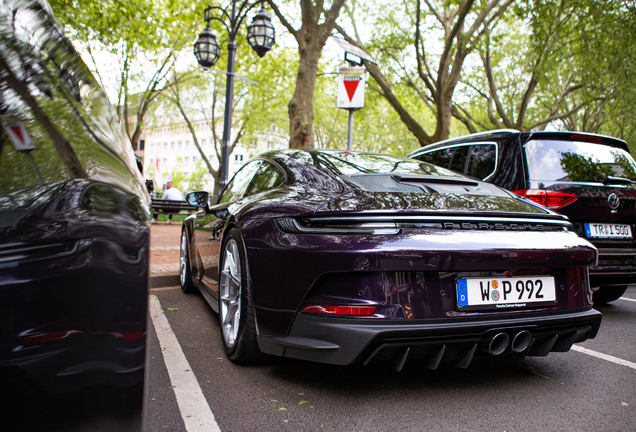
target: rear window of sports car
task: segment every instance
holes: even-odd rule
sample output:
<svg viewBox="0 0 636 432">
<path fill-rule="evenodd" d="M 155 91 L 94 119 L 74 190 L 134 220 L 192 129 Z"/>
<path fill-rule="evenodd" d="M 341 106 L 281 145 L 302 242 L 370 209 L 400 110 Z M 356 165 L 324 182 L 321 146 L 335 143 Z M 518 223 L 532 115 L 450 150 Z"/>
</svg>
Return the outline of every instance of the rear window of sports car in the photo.
<svg viewBox="0 0 636 432">
<path fill-rule="evenodd" d="M 613 176 L 636 179 L 636 163 L 630 154 L 621 149 L 600 144 L 574 141 L 540 140 L 531 140 L 524 147 L 527 160 L 530 181 L 562 181 L 585 182 L 602 182 L 607 176 Z"/>
<path fill-rule="evenodd" d="M 366 153 L 344 152 L 300 152 L 295 155 L 301 158 L 307 163 L 334 175 L 377 174 L 383 173 L 433 175 L 458 178 L 464 178 L 453 171 L 424 162 L 411 159 L 387 155 Z"/>
</svg>

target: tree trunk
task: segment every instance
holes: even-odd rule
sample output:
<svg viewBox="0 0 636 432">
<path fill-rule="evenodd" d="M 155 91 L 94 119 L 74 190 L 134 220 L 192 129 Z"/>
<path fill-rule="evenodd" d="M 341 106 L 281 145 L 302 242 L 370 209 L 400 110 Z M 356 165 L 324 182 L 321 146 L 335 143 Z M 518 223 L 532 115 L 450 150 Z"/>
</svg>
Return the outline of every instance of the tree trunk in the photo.
<svg viewBox="0 0 636 432">
<path fill-rule="evenodd" d="M 345 0 L 334 0 L 329 11 L 324 10 L 324 0 L 300 0 L 302 20 L 302 27 L 298 30 L 294 28 L 278 8 L 274 0 L 267 0 L 280 21 L 295 38 L 299 47 L 299 66 L 294 94 L 288 106 L 290 121 L 290 149 L 313 149 L 313 96 L 318 68 L 318 63 L 323 48 L 336 23 L 338 17 Z M 323 23 L 319 23 L 324 18 Z"/>
<path fill-rule="evenodd" d="M 295 149 L 314 149 L 313 136 L 313 96 L 318 68 L 318 62 L 322 51 L 313 49 L 307 47 L 299 49 L 300 58 L 294 94 L 288 105 L 288 109 L 290 120 L 290 148 Z"/>
</svg>

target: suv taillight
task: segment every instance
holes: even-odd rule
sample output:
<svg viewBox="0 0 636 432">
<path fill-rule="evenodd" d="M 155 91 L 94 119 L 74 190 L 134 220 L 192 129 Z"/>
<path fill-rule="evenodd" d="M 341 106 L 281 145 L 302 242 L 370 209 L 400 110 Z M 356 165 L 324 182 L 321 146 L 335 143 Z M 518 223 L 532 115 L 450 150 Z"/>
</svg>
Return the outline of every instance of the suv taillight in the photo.
<svg viewBox="0 0 636 432">
<path fill-rule="evenodd" d="M 527 198 L 551 209 L 559 209 L 577 200 L 576 194 L 553 191 L 539 190 L 527 189 L 529 190 L 513 190 L 512 192 Z"/>
</svg>

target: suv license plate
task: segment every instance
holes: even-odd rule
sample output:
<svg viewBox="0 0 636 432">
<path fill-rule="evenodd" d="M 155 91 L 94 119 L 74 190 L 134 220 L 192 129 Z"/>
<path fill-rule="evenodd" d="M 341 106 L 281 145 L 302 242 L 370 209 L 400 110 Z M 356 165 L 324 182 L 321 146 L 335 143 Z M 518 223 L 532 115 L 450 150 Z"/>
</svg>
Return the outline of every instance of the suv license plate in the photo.
<svg viewBox="0 0 636 432">
<path fill-rule="evenodd" d="M 632 239 L 632 235 L 631 226 L 627 224 L 614 224 L 592 223 L 585 223 L 586 237 L 591 238 L 623 239 Z"/>
<path fill-rule="evenodd" d="M 471 278 L 457 279 L 457 299 L 459 309 L 464 310 L 495 309 L 502 309 L 532 307 L 538 307 L 544 305 L 553 305 L 556 301 L 556 293 L 554 277 L 550 276 L 521 276 L 523 277 L 479 278 Z"/>
</svg>

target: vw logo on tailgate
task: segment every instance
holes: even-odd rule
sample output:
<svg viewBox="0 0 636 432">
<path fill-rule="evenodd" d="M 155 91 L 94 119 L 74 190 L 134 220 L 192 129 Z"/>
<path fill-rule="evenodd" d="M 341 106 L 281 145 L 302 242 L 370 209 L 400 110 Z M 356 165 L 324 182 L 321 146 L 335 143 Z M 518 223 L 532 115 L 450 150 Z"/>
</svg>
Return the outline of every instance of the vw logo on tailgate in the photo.
<svg viewBox="0 0 636 432">
<path fill-rule="evenodd" d="M 608 197 L 608 205 L 611 210 L 611 213 L 616 213 L 618 208 L 620 204 L 620 199 L 615 193 L 611 193 Z"/>
</svg>

